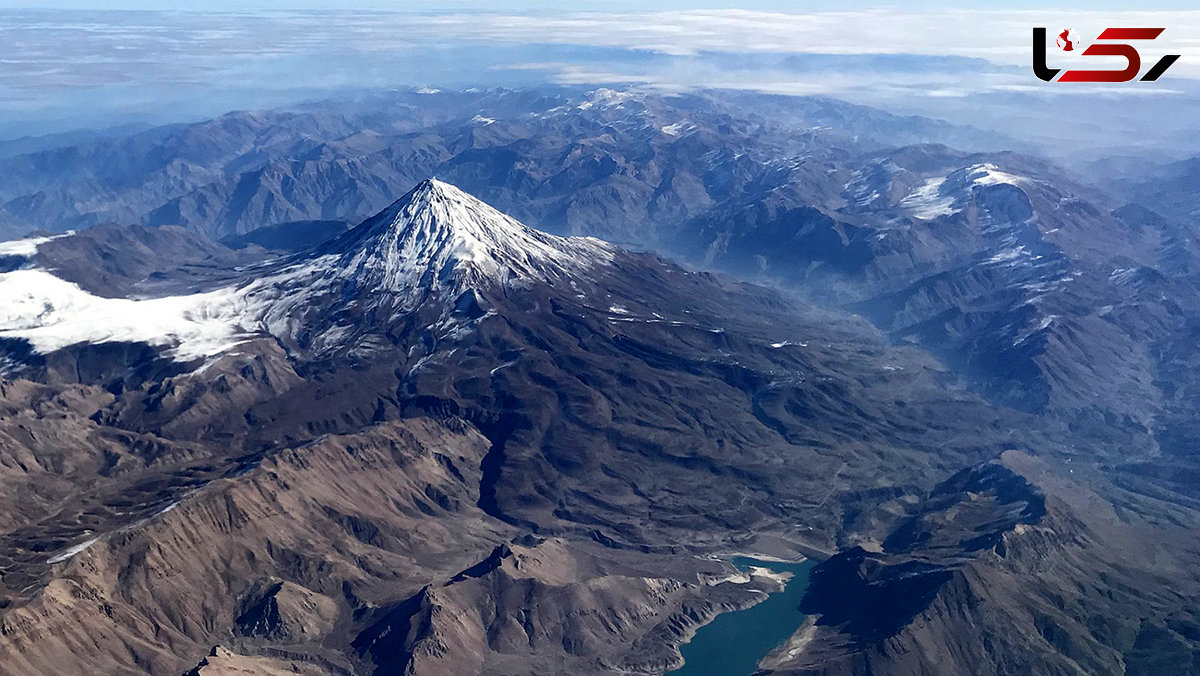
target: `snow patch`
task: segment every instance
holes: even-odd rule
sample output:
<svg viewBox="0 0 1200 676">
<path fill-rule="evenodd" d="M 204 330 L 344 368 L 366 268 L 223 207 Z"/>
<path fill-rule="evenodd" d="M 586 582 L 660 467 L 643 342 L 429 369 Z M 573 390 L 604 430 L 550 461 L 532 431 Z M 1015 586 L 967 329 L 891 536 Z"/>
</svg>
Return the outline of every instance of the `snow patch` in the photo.
<svg viewBox="0 0 1200 676">
<path fill-rule="evenodd" d="M 986 185 L 1007 184 L 1017 186 L 1030 182 L 1027 178 L 1002 171 L 993 163 L 983 163 L 967 168 L 968 176 L 975 185 Z"/>
<path fill-rule="evenodd" d="M 843 186 L 843 193 L 854 206 L 861 207 L 866 207 L 877 201 L 882 195 L 881 190 L 885 191 L 890 190 L 892 179 L 905 171 L 889 160 L 885 160 L 865 169 L 856 170 L 851 176 L 851 180 Z"/>
<path fill-rule="evenodd" d="M 23 256 L 27 257 L 35 255 L 40 245 L 56 239 L 72 235 L 76 232 L 72 230 L 64 234 L 51 236 L 27 238 L 23 239 L 0 242 L 0 256 Z"/>
<path fill-rule="evenodd" d="M 503 363 L 490 371 L 489 376 L 495 376 L 497 372 L 514 365 L 518 362 L 514 360 Z"/>
<path fill-rule="evenodd" d="M 690 122 L 683 121 L 661 127 L 661 131 L 665 134 L 672 136 L 678 136 L 687 131 L 691 130 L 693 126 Z"/>
<path fill-rule="evenodd" d="M 1049 328 L 1061 316 L 1054 314 L 1048 314 L 1041 318 L 1037 325 L 1026 330 L 1013 341 L 1015 346 L 1020 346 L 1026 341 L 1043 331 Z"/>
<path fill-rule="evenodd" d="M 614 90 L 606 88 L 599 88 L 589 93 L 588 98 L 576 107 L 581 110 L 587 110 L 595 107 L 604 108 L 612 106 L 619 106 L 625 102 L 633 98 L 633 94 Z"/>
<path fill-rule="evenodd" d="M 947 177 L 935 177 L 927 180 L 920 186 L 901 200 L 900 206 L 909 210 L 914 216 L 923 220 L 931 220 L 941 216 L 948 215 L 956 212 L 953 206 L 955 200 L 953 196 L 942 195 L 940 190 Z"/>
<path fill-rule="evenodd" d="M 66 562 L 78 554 L 84 551 L 99 540 L 99 535 L 69 548 L 47 560 L 47 564 L 56 564 Z"/>
<path fill-rule="evenodd" d="M 73 284 L 42 270 L 18 270 L 0 275 L 0 337 L 26 339 L 38 353 L 47 353 L 81 343 L 129 342 L 174 347 L 173 356 L 182 361 L 218 354 L 241 342 L 246 336 L 238 328 L 234 289 L 229 288 L 207 293 L 140 300 L 106 298 L 93 295 Z"/>
<path fill-rule="evenodd" d="M 1027 254 L 1024 245 L 1019 245 L 1015 248 L 1001 251 L 992 256 L 985 261 L 986 264 L 996 264 L 1008 262 L 1016 260 Z"/>
<path fill-rule="evenodd" d="M 1110 280 L 1118 284 L 1126 284 L 1136 279 L 1138 272 L 1138 267 L 1130 267 L 1128 268 L 1117 268 L 1112 271 L 1109 276 Z"/>
</svg>

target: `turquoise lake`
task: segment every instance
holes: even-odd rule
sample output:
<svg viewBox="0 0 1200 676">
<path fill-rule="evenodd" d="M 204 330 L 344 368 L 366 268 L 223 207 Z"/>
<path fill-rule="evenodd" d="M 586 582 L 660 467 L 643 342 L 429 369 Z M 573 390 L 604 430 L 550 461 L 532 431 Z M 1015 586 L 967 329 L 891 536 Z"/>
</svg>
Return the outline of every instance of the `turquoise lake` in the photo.
<svg viewBox="0 0 1200 676">
<path fill-rule="evenodd" d="M 782 591 L 772 594 L 765 600 L 747 609 L 720 614 L 711 622 L 699 628 L 691 641 L 680 648 L 685 663 L 681 668 L 668 672 L 669 676 L 748 676 L 756 670 L 758 661 L 789 638 L 803 622 L 805 616 L 797 609 L 808 585 L 810 571 L 815 565 L 814 561 L 791 563 L 759 560 L 747 557 L 735 557 L 731 562 L 739 570 L 747 570 L 750 566 L 766 568 L 776 572 L 791 572 L 792 576 Z"/>
</svg>

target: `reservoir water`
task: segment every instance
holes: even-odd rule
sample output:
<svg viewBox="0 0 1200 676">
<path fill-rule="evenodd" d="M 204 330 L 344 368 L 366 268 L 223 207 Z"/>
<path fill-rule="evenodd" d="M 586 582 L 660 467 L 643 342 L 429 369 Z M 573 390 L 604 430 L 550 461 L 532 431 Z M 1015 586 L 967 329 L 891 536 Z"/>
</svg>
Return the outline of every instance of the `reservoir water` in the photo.
<svg viewBox="0 0 1200 676">
<path fill-rule="evenodd" d="M 685 663 L 681 668 L 666 673 L 670 676 L 748 676 L 756 670 L 758 661 L 789 638 L 802 625 L 805 616 L 797 609 L 808 585 L 810 570 L 817 564 L 812 560 L 799 563 L 764 561 L 746 557 L 734 557 L 731 562 L 739 570 L 744 571 L 752 567 L 766 568 L 775 572 L 791 572 L 792 576 L 782 591 L 772 594 L 765 600 L 747 609 L 719 614 L 709 623 L 699 628 L 690 642 L 680 647 Z"/>
</svg>

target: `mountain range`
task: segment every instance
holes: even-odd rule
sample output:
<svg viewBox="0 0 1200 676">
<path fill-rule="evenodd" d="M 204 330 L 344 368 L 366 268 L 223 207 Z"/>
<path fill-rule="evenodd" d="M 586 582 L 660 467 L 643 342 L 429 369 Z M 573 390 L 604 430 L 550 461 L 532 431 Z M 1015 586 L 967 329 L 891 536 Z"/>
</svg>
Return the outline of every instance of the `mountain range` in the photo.
<svg viewBox="0 0 1200 676">
<path fill-rule="evenodd" d="M 550 233 L 594 236 L 640 249 L 653 249 L 706 268 L 789 288 L 822 305 L 862 314 L 897 341 L 918 345 L 939 357 L 969 385 L 1000 403 L 1029 410 L 1118 417 L 1138 425 L 1163 412 L 1162 363 L 1154 346 L 1186 331 L 1171 304 L 1191 305 L 1191 291 L 1180 294 L 1154 272 L 1183 273 L 1193 289 L 1196 252 L 1186 216 L 1143 188 L 1103 190 L 1078 183 L 1067 172 L 1034 157 L 990 150 L 1019 143 L 924 118 L 902 117 L 826 99 L 716 93 L 676 96 L 547 88 L 434 93 L 404 92 L 319 104 L 291 112 L 235 113 L 204 123 L 159 128 L 4 157 L 0 163 L 16 179 L 0 189 L 0 221 L 11 233 L 84 227 L 105 222 L 178 225 L 234 245 L 293 250 L 314 246 L 388 205 L 395 185 L 411 185 L 432 174 L 462 186 L 515 217 Z M 1122 281 L 1150 276 L 1152 289 Z"/>
<path fill-rule="evenodd" d="M 826 101 L 537 90 L 403 95 L 296 113 L 246 114 L 0 158 L 19 179 L 4 187 L 9 232 L 47 231 L 0 245 L 0 515 L 0 672 L 414 674 L 660 673 L 681 663 L 677 647 L 717 613 L 753 604 L 777 579 L 733 576 L 721 559 L 742 552 L 819 560 L 802 607 L 812 620 L 758 666 L 763 674 L 1050 673 L 1200 673 L 1195 478 L 1195 283 L 1190 224 L 1176 212 L 1072 180 L 1065 171 L 965 129 Z"/>
</svg>

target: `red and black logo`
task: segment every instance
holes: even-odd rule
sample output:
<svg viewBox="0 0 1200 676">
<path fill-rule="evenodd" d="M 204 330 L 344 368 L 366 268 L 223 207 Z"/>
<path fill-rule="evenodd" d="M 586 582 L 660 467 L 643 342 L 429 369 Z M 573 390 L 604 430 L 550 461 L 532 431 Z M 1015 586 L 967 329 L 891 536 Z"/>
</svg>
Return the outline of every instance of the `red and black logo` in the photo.
<svg viewBox="0 0 1200 676">
<path fill-rule="evenodd" d="M 1033 71 L 1038 78 L 1048 82 L 1117 83 L 1133 81 L 1141 71 L 1141 57 L 1136 48 L 1123 42 L 1097 42 L 1088 46 L 1080 54 L 1084 56 L 1118 56 L 1126 58 L 1127 64 L 1123 70 L 1067 70 L 1059 76 L 1061 69 L 1047 67 L 1047 51 L 1046 28 L 1037 26 L 1033 30 Z M 1107 28 L 1097 37 L 1097 41 L 1121 41 L 1155 40 L 1165 28 Z M 1173 64 L 1179 59 L 1181 55 L 1164 55 L 1139 80 L 1143 82 L 1151 82 L 1156 80 Z M 1060 50 L 1067 52 L 1075 51 L 1081 46 L 1070 28 L 1057 34 L 1056 43 Z"/>
</svg>

